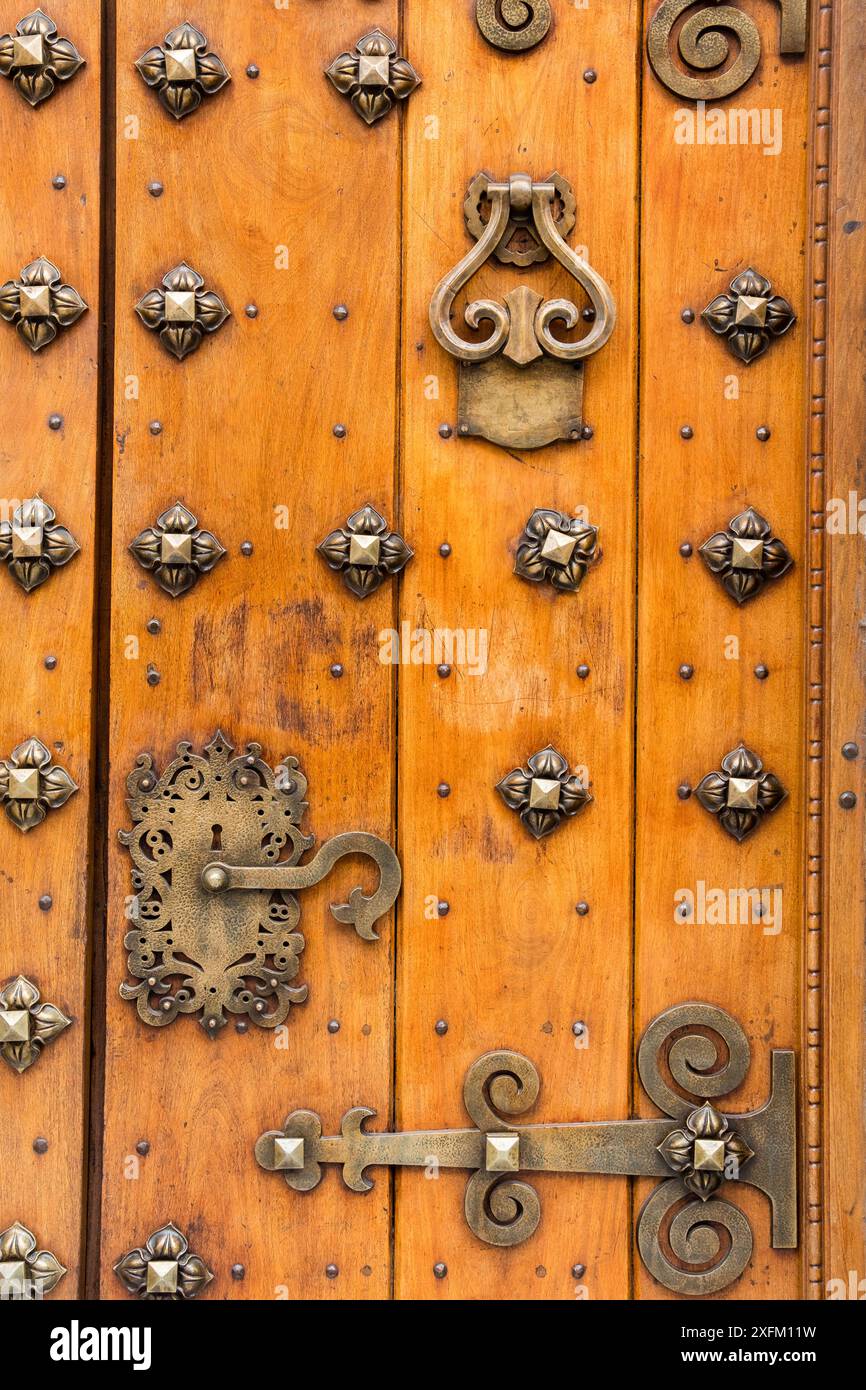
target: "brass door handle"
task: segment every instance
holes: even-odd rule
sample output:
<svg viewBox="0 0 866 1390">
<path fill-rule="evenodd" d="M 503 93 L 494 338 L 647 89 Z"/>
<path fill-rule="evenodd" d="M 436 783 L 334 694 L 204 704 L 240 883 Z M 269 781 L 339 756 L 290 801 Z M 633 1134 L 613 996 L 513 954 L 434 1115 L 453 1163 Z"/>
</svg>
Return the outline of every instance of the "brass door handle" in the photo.
<svg viewBox="0 0 866 1390">
<path fill-rule="evenodd" d="M 528 174 L 512 174 L 506 181 L 495 181 L 482 172 L 472 180 L 464 209 L 468 227 L 478 242 L 439 282 L 431 298 L 429 316 L 433 334 L 441 346 L 465 366 L 460 378 L 459 435 L 478 435 L 506 446 L 534 448 L 558 439 L 579 440 L 582 426 L 582 362 L 607 343 L 617 320 L 613 294 L 602 276 L 568 246 L 555 217 L 555 204 L 562 198 L 566 210 L 560 220 L 566 231 L 573 225 L 574 196 L 569 184 L 556 173 L 537 183 Z M 478 343 L 459 337 L 450 320 L 456 296 L 493 254 L 503 261 L 524 265 L 554 257 L 584 290 L 590 302 L 591 328 L 582 338 L 570 342 L 554 336 L 552 325 L 561 322 L 568 331 L 580 325 L 583 317 L 575 303 L 565 298 L 547 299 L 525 284 L 507 292 L 501 301 L 486 298 L 469 302 L 463 315 L 472 330 L 491 324 L 489 335 Z M 530 252 L 508 249 L 518 229 L 530 239 Z M 476 214 L 478 203 L 489 200 L 489 215 L 485 223 Z"/>
<path fill-rule="evenodd" d="M 374 1184 L 365 1171 L 372 1166 L 471 1169 L 464 1205 L 466 1221 L 476 1236 L 488 1244 L 509 1248 L 529 1239 L 542 1218 L 538 1193 L 522 1176 L 532 1172 L 653 1177 L 660 1180 L 639 1213 L 636 1240 L 645 1265 L 659 1282 L 678 1293 L 705 1296 L 725 1288 L 743 1272 L 752 1254 L 752 1231 L 744 1212 L 716 1194 L 725 1182 L 744 1182 L 762 1191 L 770 1199 L 772 1247 L 793 1249 L 797 1243 L 795 1056 L 791 1050 L 772 1050 L 770 1099 L 756 1111 L 724 1116 L 711 1102 L 739 1087 L 750 1067 L 750 1044 L 737 1021 L 717 1006 L 692 1001 L 669 1009 L 651 1022 L 638 1047 L 638 1071 L 645 1091 L 667 1118 L 527 1125 L 521 1118 L 534 1107 L 541 1086 L 537 1070 L 524 1055 L 505 1049 L 487 1053 L 470 1066 L 464 1085 L 464 1104 L 475 1128 L 394 1133 L 365 1131 L 364 1125 L 376 1112 L 356 1106 L 343 1115 L 340 1135 L 323 1136 L 320 1118 L 308 1109 L 291 1113 L 280 1130 L 263 1133 L 254 1148 L 260 1167 L 282 1173 L 289 1188 L 307 1193 L 321 1181 L 323 1163 L 341 1166 L 345 1185 L 355 1192 L 368 1192 Z M 727 1250 L 707 1227 L 722 1227 L 730 1237 Z M 665 1251 L 669 1247 L 685 1267 L 673 1264 Z"/>
</svg>

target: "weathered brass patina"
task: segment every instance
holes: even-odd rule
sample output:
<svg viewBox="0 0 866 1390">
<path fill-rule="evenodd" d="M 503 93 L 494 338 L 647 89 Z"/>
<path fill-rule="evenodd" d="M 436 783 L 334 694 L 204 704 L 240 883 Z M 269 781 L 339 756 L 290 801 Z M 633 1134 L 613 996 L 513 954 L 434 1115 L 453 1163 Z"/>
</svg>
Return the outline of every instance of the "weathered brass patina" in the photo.
<svg viewBox="0 0 866 1390">
<path fill-rule="evenodd" d="M 507 447 L 534 448 L 562 439 L 574 442 L 582 437 L 583 361 L 604 346 L 613 330 L 617 311 L 607 282 L 563 240 L 574 223 L 574 193 L 556 172 L 540 183 L 525 174 L 513 174 L 500 183 L 484 172 L 471 180 L 464 210 L 469 232 L 478 238 L 476 245 L 439 283 L 430 302 L 430 324 L 438 343 L 460 362 L 458 435 L 477 435 Z M 571 299 L 547 299 L 525 284 L 508 291 L 500 301 L 487 299 L 468 302 L 463 314 L 467 325 L 475 331 L 487 322 L 493 328 L 483 341 L 466 341 L 455 332 L 450 319 L 456 297 L 476 272 L 492 256 L 524 266 L 554 256 L 589 296 L 590 330 L 574 342 L 555 337 L 551 329 L 556 322 L 573 330 L 584 318 Z M 490 205 L 486 221 L 476 212 L 480 198 Z M 515 231 L 523 233 L 515 245 Z"/>
<path fill-rule="evenodd" d="M 464 1103 L 475 1129 L 369 1134 L 363 1126 L 376 1112 L 357 1106 L 344 1115 L 339 1136 L 323 1136 L 319 1115 L 302 1109 L 288 1116 L 282 1129 L 261 1134 L 254 1149 L 260 1167 L 282 1173 L 289 1188 L 307 1193 L 321 1181 L 323 1164 L 339 1164 L 347 1188 L 364 1193 L 373 1187 L 367 1168 L 389 1166 L 472 1170 L 463 1204 L 468 1225 L 482 1241 L 502 1247 L 518 1245 L 533 1233 L 542 1217 L 538 1193 L 521 1175 L 534 1172 L 669 1177 L 654 1190 L 638 1217 L 637 1240 L 644 1262 L 658 1281 L 675 1292 L 702 1296 L 723 1289 L 743 1272 L 753 1252 L 750 1222 L 737 1207 L 714 1195 L 723 1182 L 746 1182 L 768 1195 L 771 1207 L 771 1236 L 773 1248 L 794 1248 L 797 1242 L 795 1063 L 793 1051 L 772 1050 L 769 1101 L 756 1111 L 723 1117 L 709 1102 L 739 1087 L 751 1064 L 748 1040 L 737 1021 L 716 1006 L 693 1001 L 665 1011 L 650 1024 L 638 1048 L 638 1069 L 645 1091 L 669 1119 L 533 1124 L 515 1121 L 533 1108 L 541 1088 L 538 1073 L 528 1058 L 506 1049 L 487 1053 L 470 1066 L 464 1085 Z M 674 1265 L 666 1253 L 667 1243 L 687 1268 Z M 731 1239 L 724 1249 L 716 1228 L 723 1228 Z"/>
<path fill-rule="evenodd" d="M 754 832 L 766 816 L 777 808 L 788 797 L 788 792 L 775 774 L 764 770 L 762 760 L 741 742 L 722 759 L 720 769 L 706 774 L 695 789 L 695 797 L 707 811 L 716 816 L 724 830 L 739 842 Z"/>
<path fill-rule="evenodd" d="M 135 62 L 135 66 L 145 83 L 155 91 L 163 107 L 176 119 L 182 119 L 197 109 L 205 98 L 216 94 L 230 81 L 230 75 L 218 54 L 208 51 L 207 36 L 186 20 L 170 31 L 161 45 L 152 46 Z"/>
<path fill-rule="evenodd" d="M 325 70 L 327 76 L 338 92 L 348 97 L 355 112 L 369 125 L 387 115 L 397 102 L 407 99 L 420 84 L 421 79 L 411 63 L 397 51 L 397 44 L 380 29 L 375 28 L 358 40 L 354 50 L 340 53 Z"/>
<path fill-rule="evenodd" d="M 753 18 L 729 3 L 720 5 L 714 0 L 697 10 L 697 0 L 663 0 L 650 21 L 647 36 L 647 51 L 650 63 L 658 79 L 675 95 L 694 100 L 718 100 L 738 90 L 753 76 L 761 56 L 761 37 Z M 781 10 L 780 53 L 786 55 L 802 54 L 806 51 L 807 0 L 775 0 Z M 685 66 L 686 72 L 674 61 L 673 48 Z M 676 25 L 690 11 L 677 33 Z M 731 62 L 731 36 L 734 40 L 734 56 Z"/>
<path fill-rule="evenodd" d="M 0 316 L 15 327 L 20 337 L 33 352 L 38 352 L 55 340 L 61 332 L 75 323 L 89 307 L 75 288 L 62 282 L 61 273 L 55 265 L 44 257 L 39 257 L 21 270 L 18 280 L 11 280 L 0 286 Z"/>
<path fill-rule="evenodd" d="M 56 1005 L 40 1001 L 40 990 L 28 979 L 21 974 L 6 983 L 0 991 L 0 1056 L 15 1072 L 22 1073 L 37 1061 L 44 1047 L 66 1029 L 73 1022 Z"/>
<path fill-rule="evenodd" d="M 85 60 L 70 39 L 58 35 L 57 27 L 53 20 L 39 8 L 18 21 L 14 32 L 0 36 L 0 75 L 10 79 L 21 97 L 34 107 L 50 97 L 56 89 L 56 84 L 66 82 L 84 66 Z"/>
<path fill-rule="evenodd" d="M 198 349 L 205 335 L 215 333 L 231 315 L 231 311 L 219 295 L 204 288 L 204 278 L 185 262 L 181 262 L 166 273 L 162 281 L 163 288 L 148 291 L 136 305 L 136 311 L 143 324 L 150 330 L 158 333 L 161 344 L 180 361 Z"/>
<path fill-rule="evenodd" d="M 38 1301 L 53 1291 L 67 1271 L 50 1250 L 37 1250 L 37 1240 L 32 1231 L 17 1221 L 0 1234 L 0 1303 L 12 1301 Z"/>
<path fill-rule="evenodd" d="M 494 46 L 508 52 L 521 52 L 536 46 L 547 34 L 551 24 L 552 12 L 549 0 L 476 0 L 476 16 L 479 29 L 486 39 Z"/>
<path fill-rule="evenodd" d="M 201 1257 L 190 1250 L 188 1240 L 174 1224 L 170 1222 L 151 1234 L 143 1247 L 134 1248 L 123 1255 L 113 1267 L 127 1291 L 147 1301 L 176 1301 L 196 1298 L 213 1279 L 213 1274 Z"/>
<path fill-rule="evenodd" d="M 142 754 L 127 781 L 133 829 L 119 833 L 133 860 L 133 925 L 125 938 L 130 973 L 141 983 L 120 985 L 123 999 L 135 999 L 141 1020 L 157 1028 L 169 1024 L 180 1014 L 201 1013 L 200 1024 L 212 1038 L 227 1022 L 226 1014 L 244 1015 L 261 1028 L 272 1029 L 284 1021 L 292 1005 L 305 1002 L 308 986 L 294 986 L 305 941 L 297 926 L 301 914 L 295 893 L 321 881 L 342 857 L 359 855 L 373 859 L 381 874 L 377 890 L 369 897 L 355 886 L 344 903 L 330 906 L 335 920 L 352 925 L 363 940 L 376 941 L 375 922 L 391 909 L 401 886 L 401 869 L 394 851 L 376 836 L 359 831 L 338 835 L 325 843 L 309 863 L 298 862 L 315 841 L 301 830 L 307 782 L 295 758 L 287 758 L 273 770 L 261 758 L 261 746 L 253 742 L 237 757 L 229 741 L 218 730 L 200 757 L 187 742 L 178 745 L 178 756 L 158 778 L 149 754 Z"/>
</svg>

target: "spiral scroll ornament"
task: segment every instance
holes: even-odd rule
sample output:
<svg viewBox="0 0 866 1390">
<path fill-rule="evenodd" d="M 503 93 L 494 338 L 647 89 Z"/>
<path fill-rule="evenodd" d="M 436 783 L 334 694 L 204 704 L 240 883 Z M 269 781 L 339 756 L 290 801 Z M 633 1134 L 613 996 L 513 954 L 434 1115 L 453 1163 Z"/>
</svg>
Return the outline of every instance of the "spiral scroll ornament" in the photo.
<svg viewBox="0 0 866 1390">
<path fill-rule="evenodd" d="M 751 16 L 733 6 L 712 0 L 697 7 L 696 0 L 664 0 L 650 22 L 647 38 L 648 59 L 657 77 L 674 94 L 692 100 L 716 100 L 730 95 L 740 89 L 754 74 L 761 56 L 760 32 Z M 804 53 L 806 41 L 806 0 L 775 0 L 781 9 L 780 52 L 784 54 Z M 674 52 L 684 65 L 695 72 L 684 72 L 674 59 Z M 691 10 L 677 32 L 677 23 Z"/>
<path fill-rule="evenodd" d="M 479 29 L 489 43 L 502 50 L 509 52 L 522 52 L 537 46 L 546 36 L 551 26 L 552 14 L 550 0 L 476 0 L 476 16 Z"/>
</svg>

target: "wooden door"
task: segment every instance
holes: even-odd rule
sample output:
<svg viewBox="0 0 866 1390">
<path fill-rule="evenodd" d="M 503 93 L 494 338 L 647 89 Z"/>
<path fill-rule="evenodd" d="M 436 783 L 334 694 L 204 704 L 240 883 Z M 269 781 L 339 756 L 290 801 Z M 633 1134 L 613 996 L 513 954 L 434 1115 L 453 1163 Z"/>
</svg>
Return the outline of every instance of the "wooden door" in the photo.
<svg viewBox="0 0 866 1390">
<path fill-rule="evenodd" d="M 508 4 L 281 0 L 252 8 L 200 0 L 188 16 L 133 0 L 102 7 L 57 2 L 51 19 L 87 60 L 33 108 L 16 87 L 55 37 L 33 26 L 0 43 L 0 124 L 8 148 L 27 150 L 28 181 L 3 174 L 2 312 L 4 633 L 15 656 L 0 695 L 3 771 L 1 988 L 24 976 L 59 1013 L 36 1047 L 33 996 L 0 999 L 3 1059 L 21 1061 L 12 1032 L 28 1012 L 33 1059 L 1 1069 L 0 1242 L 17 1221 L 65 1267 L 54 1297 L 200 1296 L 209 1300 L 833 1298 L 863 1262 L 862 988 L 863 848 L 862 580 L 862 311 L 839 286 L 863 285 L 862 172 L 852 136 L 864 26 L 851 0 L 742 0 L 737 82 L 688 62 L 696 5 L 625 2 Z M 88 304 L 35 352 L 27 335 L 56 315 L 57 284 L 20 272 L 45 256 Z M 488 243 L 469 280 L 454 267 Z M 47 578 L 30 584 L 37 539 Z"/>
</svg>

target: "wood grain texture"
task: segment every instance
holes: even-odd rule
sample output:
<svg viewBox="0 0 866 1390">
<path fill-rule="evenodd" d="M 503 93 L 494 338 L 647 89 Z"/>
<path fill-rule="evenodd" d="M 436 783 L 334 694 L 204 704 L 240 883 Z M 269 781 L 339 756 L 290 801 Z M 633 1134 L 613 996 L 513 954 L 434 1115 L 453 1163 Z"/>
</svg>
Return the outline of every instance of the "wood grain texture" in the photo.
<svg viewBox="0 0 866 1390">
<path fill-rule="evenodd" d="M 808 306 L 804 259 L 807 223 L 808 64 L 803 58 L 779 59 L 776 7 L 751 10 L 761 32 L 763 56 L 754 80 L 720 106 L 781 112 L 781 145 L 774 156 L 757 144 L 676 143 L 677 111 L 685 106 L 646 71 L 643 91 L 641 411 L 637 724 L 635 1009 L 637 1030 L 670 1003 L 695 997 L 723 1007 L 740 1019 L 753 1047 L 747 1082 L 725 1104 L 731 1111 L 763 1103 L 768 1093 L 770 1047 L 800 1047 L 803 931 L 804 756 L 806 681 L 803 614 L 809 579 L 806 545 L 806 398 L 804 321 Z M 677 785 L 696 782 L 743 739 L 788 788 L 789 798 L 744 844 L 737 845 L 695 799 L 678 801 Z M 700 561 L 699 544 L 749 504 L 766 516 L 795 557 L 795 570 L 738 609 Z M 748 368 L 700 323 L 699 313 L 739 270 L 752 265 L 794 304 L 800 322 Z M 782 929 L 773 935 L 760 923 L 707 925 L 675 918 L 677 890 L 696 889 L 700 880 L 710 889 L 782 888 Z M 759 1194 L 743 1190 L 735 1199 L 752 1221 L 756 1252 L 741 1280 L 718 1297 L 799 1297 L 803 1286 L 798 1252 L 769 1251 L 768 1208 Z M 642 1298 L 665 1295 L 637 1264 L 637 1291 Z M 699 317 L 689 326 L 679 316 L 687 306 Z M 694 667 L 691 681 L 677 675 L 682 662 Z M 738 398 L 725 398 L 732 376 L 739 384 Z M 772 438 L 762 445 L 754 432 L 770 426 Z M 687 561 L 677 551 L 684 540 L 695 549 Z M 769 679 L 755 679 L 759 662 L 769 667 Z M 693 427 L 693 439 L 680 438 L 684 425 Z"/>
<path fill-rule="evenodd" d="M 866 251 L 866 193 L 862 93 L 866 37 L 866 14 L 853 0 L 823 0 L 818 7 L 817 125 L 815 146 L 816 194 L 815 222 L 829 274 L 829 289 L 815 318 L 818 349 L 826 348 L 825 392 L 812 408 L 823 429 L 815 439 L 816 469 L 826 465 L 824 504 L 838 514 L 840 501 L 854 518 L 855 529 L 827 531 L 824 543 L 827 571 L 826 601 L 827 673 L 825 741 L 824 900 L 825 1031 L 816 1080 L 826 1097 L 824 1129 L 813 1137 L 822 1141 L 823 1168 L 818 1172 L 826 1211 L 823 1268 L 814 1279 L 817 1296 L 862 1297 L 866 1263 L 864 1240 L 866 1141 L 862 1096 L 866 1057 L 863 1021 L 866 1010 L 866 951 L 863 927 L 866 916 L 866 835 L 864 831 L 866 724 L 864 717 L 864 623 L 866 592 L 863 559 L 866 483 L 863 456 L 866 398 L 864 391 Z M 847 790 L 857 793 L 856 809 L 841 809 L 838 797 Z M 854 741 L 861 751 L 854 762 L 841 757 L 842 745 Z M 821 298 L 820 277 L 823 257 L 816 257 L 815 294 Z M 826 345 L 819 338 L 822 324 L 826 324 Z"/>
<path fill-rule="evenodd" d="M 0 1231 L 18 1219 L 69 1270 L 55 1296 L 73 1298 L 79 1292 L 88 1051 L 87 1005 L 91 776 L 95 510 L 97 462 L 97 380 L 100 308 L 100 5 L 59 0 L 50 9 L 61 34 L 73 39 L 87 65 L 35 110 L 21 99 L 8 80 L 0 81 L 0 144 L 7 154 L 0 180 L 0 281 L 17 278 L 22 267 L 41 255 L 52 261 L 89 304 L 88 312 L 48 347 L 33 355 L 10 325 L 0 322 L 0 504 L 6 521 L 19 500 L 41 495 L 78 540 L 81 553 L 28 596 L 2 567 L 0 582 L 6 662 L 0 697 L 0 757 L 32 734 L 40 738 L 80 786 L 78 794 L 25 837 L 0 814 L 0 984 L 21 972 L 74 1021 L 20 1076 L 0 1062 L 0 1112 L 4 1117 L 0 1162 Z M 5 33 L 24 13 L 6 6 L 0 30 Z M 62 429 L 50 431 L 47 421 L 52 413 L 63 416 Z M 35 1137 L 48 1139 L 48 1151 L 38 1155 L 32 1147 Z M 53 909 L 43 913 L 37 904 L 43 894 L 53 897 Z M 47 654 L 58 658 L 54 671 L 43 666 Z M 66 176 L 64 189 L 51 186 L 56 174 Z"/>
<path fill-rule="evenodd" d="M 637 87 L 633 67 L 640 23 L 636 5 L 557 7 L 555 27 L 538 49 L 514 58 L 489 47 L 477 31 L 473 4 L 405 4 L 405 48 L 425 78 L 406 115 L 402 490 L 407 533 L 419 553 L 403 589 L 402 615 L 413 629 L 449 628 L 484 634 L 490 646 L 483 675 L 457 663 L 445 681 L 430 664 L 400 668 L 399 815 L 405 877 L 398 956 L 397 1120 L 403 1129 L 465 1124 L 461 1086 L 469 1063 L 493 1046 L 521 1050 L 539 1066 L 543 1092 L 532 1118 L 554 1120 L 624 1117 L 628 1113 L 631 1064 L 630 1005 L 636 293 Z M 432 289 L 470 246 L 461 211 L 468 180 L 482 168 L 501 178 L 522 170 L 540 178 L 557 168 L 575 187 L 579 210 L 571 244 L 588 246 L 589 260 L 612 286 L 620 316 L 611 342 L 586 366 L 585 417 L 596 429 L 592 441 L 523 452 L 438 434 L 440 423 L 456 424 L 457 365 L 432 339 L 427 314 Z M 621 1297 L 628 1288 L 629 1210 L 627 1182 L 586 1178 L 540 1180 L 542 1222 L 528 1243 L 508 1251 L 481 1245 L 463 1222 L 464 1174 L 444 1174 L 433 1182 L 417 1171 L 397 1179 L 395 1286 L 397 1298 L 571 1299 L 580 1296 L 571 1267 L 584 1262 L 591 1297 Z M 558 595 L 513 576 L 515 545 L 533 508 L 550 506 L 573 514 L 583 507 L 599 530 L 604 557 L 577 594 Z M 500 778 L 549 743 L 590 773 L 595 800 L 578 818 L 541 843 L 534 842 L 494 790 Z M 488 265 L 466 289 L 472 299 L 527 283 L 544 295 L 574 295 L 574 283 L 547 263 L 524 271 Z M 589 1047 L 577 1048 L 572 1023 L 587 1024 Z M 447 917 L 429 910 L 438 898 L 450 903 Z M 433 1264 L 447 1263 L 448 1278 L 434 1279 Z M 601 74 L 594 86 L 581 80 L 588 67 Z M 447 800 L 436 795 L 443 779 L 453 787 Z M 575 673 L 584 660 L 592 670 L 584 682 Z M 574 912 L 581 898 L 591 905 L 587 917 Z M 433 1031 L 439 1018 L 449 1023 L 444 1037 Z M 437 552 L 444 540 L 453 547 L 447 560 Z"/>
<path fill-rule="evenodd" d="M 178 19 L 177 12 L 137 2 L 123 5 L 118 28 L 118 125 L 117 376 L 110 751 L 112 828 L 125 826 L 124 779 L 144 749 L 164 768 L 180 738 L 201 746 L 220 725 L 237 747 L 255 737 L 271 765 L 287 752 L 298 755 L 309 782 L 307 828 L 320 840 L 355 827 L 392 838 L 392 671 L 377 661 L 376 632 L 392 622 L 393 592 L 388 586 L 361 605 L 315 555 L 315 544 L 367 500 L 393 520 L 398 259 L 397 123 L 392 117 L 369 130 L 323 76 L 322 67 L 377 22 L 394 31 L 395 3 L 342 5 L 232 6 L 201 0 L 192 16 L 232 73 L 232 83 L 187 120 L 175 124 L 140 80 L 131 63 Z M 386 921 L 374 946 L 332 921 L 327 906 L 355 881 L 346 865 L 300 900 L 306 944 L 299 980 L 309 982 L 309 1000 L 287 1019 L 287 1047 L 254 1027 L 241 1037 L 230 1024 L 213 1043 L 189 1016 L 160 1031 L 145 1027 L 116 991 L 126 975 L 124 900 L 130 892 L 129 859 L 115 844 L 111 856 L 101 1295 L 126 1296 L 110 1269 L 116 1258 L 171 1218 L 216 1273 L 209 1298 L 385 1297 L 389 1290 L 389 1203 L 386 1183 L 366 1202 L 347 1193 L 333 1173 L 315 1194 L 300 1197 L 253 1161 L 254 1140 L 296 1107 L 316 1108 L 330 1127 L 360 1096 L 387 1116 L 390 1098 L 393 934 Z M 137 299 L 184 257 L 229 304 L 233 318 L 183 364 L 169 357 L 132 312 Z M 126 552 L 130 540 L 179 497 L 228 550 L 218 568 L 181 600 L 169 600 Z M 348 321 L 336 322 L 331 307 L 342 302 L 351 308 Z M 139 639 L 138 660 L 124 656 L 129 635 Z M 150 662 L 162 673 L 157 687 L 145 683 Z M 138 139 L 125 139 L 129 116 L 139 120 Z M 163 622 L 158 638 L 144 630 L 153 615 Z M 161 199 L 147 194 L 152 179 L 165 185 Z M 247 1268 L 243 1282 L 229 1277 L 234 1263 Z M 136 1144 L 145 1138 L 151 1152 L 136 1161 Z M 334 661 L 346 668 L 342 681 L 329 676 Z M 257 81 L 244 75 L 249 62 L 262 70 Z M 287 527 L 276 529 L 277 508 L 285 508 Z M 238 553 L 245 539 L 255 546 L 251 558 Z"/>
</svg>

